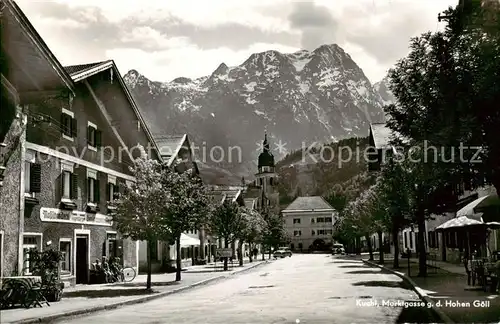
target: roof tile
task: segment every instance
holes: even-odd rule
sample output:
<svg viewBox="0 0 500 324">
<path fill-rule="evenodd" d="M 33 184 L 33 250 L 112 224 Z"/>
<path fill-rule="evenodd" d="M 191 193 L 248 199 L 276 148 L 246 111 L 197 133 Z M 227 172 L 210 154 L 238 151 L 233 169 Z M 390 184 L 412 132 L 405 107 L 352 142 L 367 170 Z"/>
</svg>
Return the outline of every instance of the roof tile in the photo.
<svg viewBox="0 0 500 324">
<path fill-rule="evenodd" d="M 284 211 L 297 210 L 306 210 L 311 211 L 309 210 L 328 209 L 333 209 L 333 207 L 329 204 L 320 196 L 309 196 L 305 197 L 297 197 L 288 207 L 284 209 Z"/>
</svg>

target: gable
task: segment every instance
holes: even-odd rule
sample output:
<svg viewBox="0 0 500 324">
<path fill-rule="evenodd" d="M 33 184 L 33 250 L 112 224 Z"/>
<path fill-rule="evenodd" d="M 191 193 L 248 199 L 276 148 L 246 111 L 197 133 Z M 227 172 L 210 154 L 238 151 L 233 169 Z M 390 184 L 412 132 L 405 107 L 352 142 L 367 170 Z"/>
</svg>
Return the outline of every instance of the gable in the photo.
<svg viewBox="0 0 500 324">
<path fill-rule="evenodd" d="M 320 196 L 312 196 L 308 197 L 298 197 L 286 208 L 282 211 L 303 211 L 324 210 L 329 210 L 334 211 L 333 207 Z"/>
<path fill-rule="evenodd" d="M 161 160 L 160 153 L 151 133 L 140 112 L 135 101 L 128 89 L 115 64 L 111 59 L 107 61 L 68 66 L 65 68 L 75 82 L 88 82 L 91 86 L 108 113 L 108 119 L 112 125 L 117 131 L 119 137 L 127 143 L 130 150 L 140 144 L 145 147 L 152 158 Z M 131 109 L 127 111 L 122 110 L 125 104 Z M 138 154 L 132 154 L 135 158 Z M 137 131 L 130 132 L 135 128 Z"/>
</svg>

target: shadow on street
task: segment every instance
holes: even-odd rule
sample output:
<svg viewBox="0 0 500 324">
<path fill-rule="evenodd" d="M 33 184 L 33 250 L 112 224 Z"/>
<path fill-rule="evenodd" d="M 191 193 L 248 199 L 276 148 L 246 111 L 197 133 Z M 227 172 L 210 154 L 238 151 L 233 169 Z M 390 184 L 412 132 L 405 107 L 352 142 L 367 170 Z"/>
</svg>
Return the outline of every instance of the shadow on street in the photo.
<svg viewBox="0 0 500 324">
<path fill-rule="evenodd" d="M 395 288 L 401 288 L 409 290 L 412 290 L 412 287 L 410 285 L 403 281 L 360 281 L 362 282 L 358 282 L 351 284 L 354 286 L 378 287 Z"/>
<path fill-rule="evenodd" d="M 379 274 L 383 273 L 381 271 L 371 270 L 358 270 L 356 271 L 352 271 L 346 273 L 348 274 Z"/>
<path fill-rule="evenodd" d="M 338 267 L 341 268 L 362 268 L 366 269 L 367 268 L 371 268 L 371 267 L 364 265 L 342 265 Z"/>
<path fill-rule="evenodd" d="M 181 284 L 182 281 L 164 281 L 160 282 L 152 282 L 151 285 L 152 287 L 156 286 L 159 287 L 168 286 L 177 285 Z M 143 282 L 131 282 L 129 283 L 121 283 L 115 284 L 115 286 L 122 287 L 145 287 L 147 283 Z"/>
<path fill-rule="evenodd" d="M 69 298 L 81 297 L 92 298 L 117 297 L 126 296 L 132 296 L 149 295 L 158 293 L 157 291 L 153 291 L 144 289 L 139 289 L 134 288 L 130 289 L 118 289 L 96 290 L 86 290 L 69 292 L 65 292 L 62 297 Z"/>
<path fill-rule="evenodd" d="M 336 261 L 332 261 L 331 263 L 344 264 L 358 264 L 361 262 L 357 261 L 353 260 L 354 261 L 344 260 L 340 260 Z"/>
</svg>

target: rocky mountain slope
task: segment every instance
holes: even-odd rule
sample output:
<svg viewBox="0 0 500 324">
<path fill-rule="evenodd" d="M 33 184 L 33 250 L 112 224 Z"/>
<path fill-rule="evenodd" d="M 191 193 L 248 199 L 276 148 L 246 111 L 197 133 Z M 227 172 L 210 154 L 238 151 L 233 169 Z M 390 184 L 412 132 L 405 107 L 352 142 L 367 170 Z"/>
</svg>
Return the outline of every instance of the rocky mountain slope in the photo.
<svg viewBox="0 0 500 324">
<path fill-rule="evenodd" d="M 166 134 L 188 133 L 197 147 L 198 157 L 208 165 L 223 168 L 242 175 L 255 172 L 255 161 L 259 152 L 257 143 L 261 142 L 266 129 L 277 160 L 288 152 L 315 143 L 328 143 L 342 139 L 368 135 L 369 122 L 379 122 L 383 120 L 382 106 L 385 102 L 383 82 L 373 86 L 363 72 L 346 52 L 337 45 L 324 45 L 311 52 L 305 50 L 289 54 L 272 51 L 252 54 L 242 65 L 230 67 L 223 63 L 209 76 L 193 79 L 181 77 L 169 82 L 157 82 L 149 80 L 134 69 L 129 71 L 124 77 L 151 128 L 153 133 Z M 220 146 L 211 156 L 210 149 L 215 146 Z M 278 143 L 284 144 L 281 150 L 275 150 Z"/>
</svg>

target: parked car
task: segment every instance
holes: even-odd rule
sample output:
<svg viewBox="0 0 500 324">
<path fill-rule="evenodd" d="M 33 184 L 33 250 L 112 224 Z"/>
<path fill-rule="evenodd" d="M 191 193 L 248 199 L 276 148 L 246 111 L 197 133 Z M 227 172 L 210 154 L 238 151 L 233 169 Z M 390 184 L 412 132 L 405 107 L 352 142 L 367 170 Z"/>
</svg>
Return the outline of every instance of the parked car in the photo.
<svg viewBox="0 0 500 324">
<path fill-rule="evenodd" d="M 286 247 L 280 247 L 275 251 L 273 255 L 275 259 L 279 258 L 290 257 L 292 256 L 292 253 L 290 249 Z"/>
<path fill-rule="evenodd" d="M 345 254 L 345 250 L 343 244 L 337 243 L 332 245 L 332 255 L 343 255 Z"/>
</svg>

